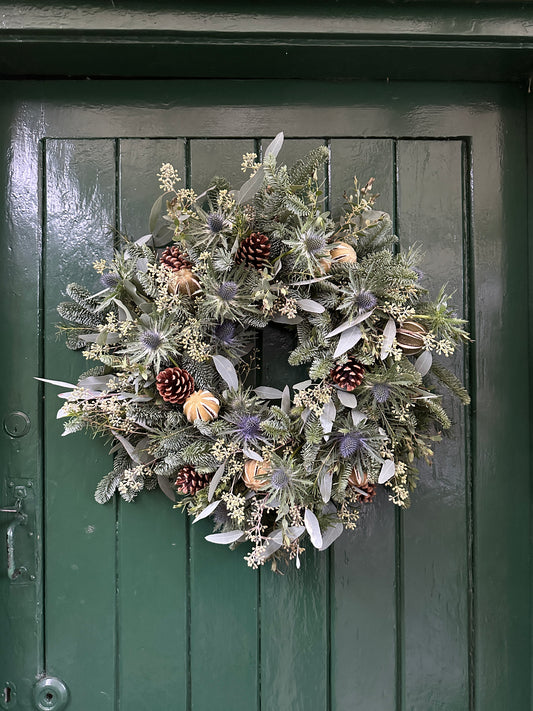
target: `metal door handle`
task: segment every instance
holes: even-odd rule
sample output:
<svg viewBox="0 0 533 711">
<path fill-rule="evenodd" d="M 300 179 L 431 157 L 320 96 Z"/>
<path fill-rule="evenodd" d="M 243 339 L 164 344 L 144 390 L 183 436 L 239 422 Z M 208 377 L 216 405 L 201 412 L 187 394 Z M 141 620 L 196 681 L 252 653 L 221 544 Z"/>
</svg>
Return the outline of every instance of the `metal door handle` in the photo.
<svg viewBox="0 0 533 711">
<path fill-rule="evenodd" d="M 7 575 L 10 580 L 15 580 L 22 574 L 28 574 L 27 568 L 23 566 L 17 568 L 15 561 L 15 531 L 18 526 L 27 524 L 28 516 L 22 512 L 22 500 L 18 498 L 13 507 L 5 508 L 0 508 L 0 512 L 15 514 L 15 519 L 11 522 L 7 528 L 6 536 L 7 554 Z M 31 581 L 35 576 L 29 575 Z"/>
</svg>

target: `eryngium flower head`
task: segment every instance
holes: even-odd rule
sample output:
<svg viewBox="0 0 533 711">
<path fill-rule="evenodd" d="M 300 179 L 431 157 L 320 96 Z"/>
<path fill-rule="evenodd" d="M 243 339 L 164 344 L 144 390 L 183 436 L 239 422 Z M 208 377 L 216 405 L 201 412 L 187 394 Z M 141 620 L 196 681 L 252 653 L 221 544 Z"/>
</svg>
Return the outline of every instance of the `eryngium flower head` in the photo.
<svg viewBox="0 0 533 711">
<path fill-rule="evenodd" d="M 261 420 L 259 416 L 255 415 L 244 414 L 244 415 L 239 416 L 236 422 L 236 430 L 245 441 L 254 441 L 261 435 L 261 427 L 260 429 Z"/>
<path fill-rule="evenodd" d="M 375 308 L 378 302 L 377 298 L 375 296 L 372 292 L 366 290 L 361 292 L 355 296 L 354 301 L 358 308 L 361 313 L 365 313 Z"/>
<path fill-rule="evenodd" d="M 233 343 L 235 335 L 235 324 L 230 321 L 226 320 L 220 324 L 215 327 L 215 337 L 222 343 L 226 345 L 230 345 Z"/>
<path fill-rule="evenodd" d="M 363 449 L 366 440 L 360 431 L 353 431 L 341 436 L 339 443 L 339 447 L 340 453 L 343 458 L 348 458 Z"/>
<path fill-rule="evenodd" d="M 219 213 L 212 213 L 207 216 L 207 226 L 210 232 L 214 234 L 220 233 L 223 229 L 225 225 L 225 219 L 223 215 Z"/>
<path fill-rule="evenodd" d="M 143 332 L 140 338 L 141 343 L 150 351 L 155 351 L 161 346 L 163 339 L 161 335 L 157 332 L 153 330 L 148 330 Z"/>
<path fill-rule="evenodd" d="M 376 403 L 383 404 L 389 399 L 390 395 L 390 387 L 387 385 L 382 383 L 378 383 L 372 386 L 372 394 Z"/>
<path fill-rule="evenodd" d="M 218 295 L 223 301 L 228 302 L 233 300 L 237 294 L 238 289 L 238 285 L 232 281 L 228 281 L 221 284 L 218 289 Z"/>
<path fill-rule="evenodd" d="M 288 487 L 290 482 L 289 476 L 286 470 L 282 468 L 276 468 L 271 475 L 270 483 L 272 488 L 276 490 L 282 490 Z"/>
<path fill-rule="evenodd" d="M 307 250 L 309 254 L 313 255 L 313 256 L 324 252 L 326 248 L 326 239 L 324 234 L 309 232 L 304 236 L 304 243 Z"/>
<path fill-rule="evenodd" d="M 104 274 L 100 277 L 101 284 L 106 288 L 114 289 L 120 282 L 120 278 L 119 275 L 113 272 L 108 273 Z"/>
</svg>

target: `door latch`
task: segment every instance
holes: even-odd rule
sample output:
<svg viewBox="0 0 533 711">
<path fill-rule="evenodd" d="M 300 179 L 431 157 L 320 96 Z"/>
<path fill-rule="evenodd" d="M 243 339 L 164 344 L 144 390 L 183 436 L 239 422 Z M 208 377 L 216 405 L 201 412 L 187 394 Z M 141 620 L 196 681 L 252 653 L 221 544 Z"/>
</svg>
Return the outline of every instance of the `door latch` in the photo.
<svg viewBox="0 0 533 711">
<path fill-rule="evenodd" d="M 16 498 L 15 502 L 12 506 L 0 508 L 0 513 L 9 513 L 14 515 L 13 521 L 8 525 L 6 533 L 7 559 L 7 574 L 9 579 L 13 581 L 22 575 L 26 575 L 29 580 L 35 580 L 35 575 L 31 574 L 25 566 L 16 567 L 15 558 L 15 531 L 20 526 L 25 526 L 28 520 L 28 516 L 23 510 L 23 501 L 27 494 L 25 486 L 16 486 L 14 490 Z"/>
</svg>

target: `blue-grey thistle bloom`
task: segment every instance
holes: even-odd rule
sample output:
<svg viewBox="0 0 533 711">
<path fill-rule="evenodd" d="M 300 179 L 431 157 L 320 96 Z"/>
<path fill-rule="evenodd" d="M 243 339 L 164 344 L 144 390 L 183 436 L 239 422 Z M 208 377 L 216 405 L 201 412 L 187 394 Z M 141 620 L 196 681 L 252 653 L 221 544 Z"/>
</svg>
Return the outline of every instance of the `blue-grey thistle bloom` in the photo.
<svg viewBox="0 0 533 711">
<path fill-rule="evenodd" d="M 104 274 L 100 277 L 101 284 L 106 288 L 114 289 L 120 282 L 120 278 L 119 275 L 113 272 L 108 273 Z"/>
<path fill-rule="evenodd" d="M 341 436 L 339 448 L 341 456 L 344 458 L 348 458 L 362 449 L 366 441 L 361 432 L 353 431 Z"/>
<path fill-rule="evenodd" d="M 218 296 L 224 301 L 228 302 L 233 300 L 237 294 L 238 289 L 238 285 L 232 281 L 230 281 L 221 283 L 218 289 Z"/>
<path fill-rule="evenodd" d="M 215 509 L 213 513 L 213 519 L 216 525 L 221 526 L 225 525 L 229 519 L 229 513 L 226 505 L 222 500 Z"/>
<path fill-rule="evenodd" d="M 372 386 L 372 394 L 376 403 L 383 404 L 389 399 L 390 395 L 390 388 L 387 384 L 378 383 Z"/>
<path fill-rule="evenodd" d="M 157 332 L 153 330 L 145 330 L 140 337 L 140 340 L 147 350 L 154 352 L 162 345 L 163 339 L 161 335 Z"/>
<path fill-rule="evenodd" d="M 219 213 L 212 213 L 207 216 L 207 226 L 210 232 L 214 234 L 218 234 L 223 230 L 225 223 L 225 219 L 223 215 Z"/>
<path fill-rule="evenodd" d="M 270 482 L 273 489 L 279 490 L 283 490 L 289 486 L 289 476 L 284 468 L 277 468 L 272 472 Z"/>
<path fill-rule="evenodd" d="M 235 332 L 235 324 L 230 321 L 226 320 L 222 323 L 215 327 L 215 337 L 222 343 L 226 345 L 230 345 L 234 342 Z"/>
<path fill-rule="evenodd" d="M 354 300 L 358 308 L 361 313 L 365 313 L 375 308 L 378 302 L 377 298 L 372 292 L 364 290 L 355 296 Z"/>
<path fill-rule="evenodd" d="M 304 243 L 307 251 L 309 254 L 314 255 L 324 252 L 326 248 L 326 239 L 324 234 L 316 233 L 307 233 L 304 239 Z"/>
<path fill-rule="evenodd" d="M 260 436 L 261 432 L 260 426 L 261 420 L 259 416 L 255 415 L 244 414 L 244 415 L 239 416 L 236 422 L 236 430 L 245 441 L 251 441 L 255 440 Z"/>
</svg>

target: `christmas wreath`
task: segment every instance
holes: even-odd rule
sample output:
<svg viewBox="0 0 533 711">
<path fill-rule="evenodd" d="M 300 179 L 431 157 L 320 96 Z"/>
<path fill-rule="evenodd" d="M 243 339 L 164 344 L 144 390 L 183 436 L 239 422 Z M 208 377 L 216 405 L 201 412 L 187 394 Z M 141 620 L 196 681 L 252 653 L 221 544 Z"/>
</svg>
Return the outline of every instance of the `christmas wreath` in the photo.
<svg viewBox="0 0 533 711">
<path fill-rule="evenodd" d="M 58 305 L 67 346 L 99 364 L 81 375 L 76 385 L 47 381 L 70 387 L 58 416 L 66 417 L 65 434 L 86 429 L 113 441 L 114 465 L 96 487 L 96 500 L 103 504 L 116 493 L 131 502 L 141 490 L 160 488 L 196 521 L 211 516 L 215 531 L 206 540 L 232 546 L 248 540 L 245 559 L 253 569 L 270 559 L 274 566 L 280 557 L 298 562 L 307 538 L 318 550 L 325 550 L 345 529 L 355 528 L 362 509 L 373 501 L 378 487 L 384 486 L 392 503 L 405 508 L 417 479 L 416 460 L 430 460 L 433 444 L 451 424 L 435 386 L 439 380 L 466 404 L 469 396 L 455 375 L 433 359 L 433 354 L 448 356 L 468 337 L 463 321 L 450 308 L 444 289 L 432 301 L 422 283 L 417 249 L 397 253 L 390 215 L 374 209 L 373 180 L 361 187 L 355 178 L 342 217 L 335 222 L 324 208 L 324 192 L 318 172 L 328 159 L 328 148 L 320 145 L 290 168 L 276 162 L 284 134 L 277 135 L 258 164 L 255 153 L 243 156 L 243 168 L 252 174 L 239 190 L 233 190 L 224 178 L 215 178 L 202 196 L 181 185 L 173 165 L 164 164 L 158 177 L 163 190 L 150 215 L 150 234 L 133 241 L 124 236 L 112 260 L 94 263 L 104 288 L 94 295 L 76 283 L 65 288 L 71 300 Z M 254 383 L 260 331 L 273 321 L 295 332 L 295 347 L 287 357 L 290 365 L 308 364 L 308 379 L 279 389 Z"/>
</svg>

